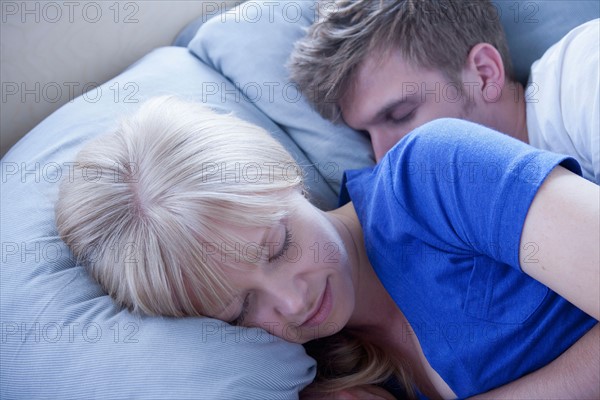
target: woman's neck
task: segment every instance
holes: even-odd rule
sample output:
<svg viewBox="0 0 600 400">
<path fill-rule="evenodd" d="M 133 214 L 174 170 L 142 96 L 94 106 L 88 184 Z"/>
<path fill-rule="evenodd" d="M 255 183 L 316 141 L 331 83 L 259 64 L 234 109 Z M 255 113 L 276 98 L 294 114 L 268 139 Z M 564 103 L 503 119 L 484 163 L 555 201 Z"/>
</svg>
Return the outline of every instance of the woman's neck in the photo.
<svg viewBox="0 0 600 400">
<path fill-rule="evenodd" d="M 390 322 L 402 316 L 393 300 L 387 292 L 370 264 L 366 250 L 361 226 L 353 206 L 349 203 L 341 208 L 327 213 L 342 239 L 346 248 L 352 270 L 352 277 L 354 285 L 356 303 L 354 311 L 346 327 L 363 331 L 382 331 L 388 329 Z"/>
<path fill-rule="evenodd" d="M 355 309 L 349 321 L 345 327 L 354 334 L 394 354 L 397 359 L 401 359 L 410 366 L 415 382 L 423 393 L 432 398 L 439 398 L 440 384 L 434 384 L 429 365 L 423 354 L 419 343 L 407 319 L 382 284 L 368 259 L 361 227 L 354 209 L 351 203 L 328 214 L 345 244 L 352 266 L 355 289 Z"/>
</svg>

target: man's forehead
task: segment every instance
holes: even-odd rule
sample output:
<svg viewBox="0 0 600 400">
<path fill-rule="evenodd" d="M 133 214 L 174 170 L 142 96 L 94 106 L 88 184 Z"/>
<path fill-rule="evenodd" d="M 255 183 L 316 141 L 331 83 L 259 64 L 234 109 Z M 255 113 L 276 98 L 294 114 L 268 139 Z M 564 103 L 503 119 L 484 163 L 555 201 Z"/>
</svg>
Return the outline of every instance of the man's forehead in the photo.
<svg viewBox="0 0 600 400">
<path fill-rule="evenodd" d="M 364 70 L 368 68 L 367 59 L 357 66 L 348 83 L 347 89 L 343 94 L 338 103 L 340 108 L 341 115 L 346 124 L 355 127 L 362 123 L 360 114 L 365 112 L 361 103 L 361 99 L 364 98 L 364 88 L 369 86 L 369 77 Z"/>
<path fill-rule="evenodd" d="M 429 87 L 433 81 L 445 82 L 445 77 L 441 71 L 418 66 L 406 60 L 399 49 L 373 50 L 357 68 L 348 86 L 349 90 L 345 94 L 339 103 L 342 116 L 347 124 L 357 129 L 363 129 L 387 109 L 401 105 L 405 102 L 412 102 L 421 97 L 420 93 L 423 86 Z"/>
<path fill-rule="evenodd" d="M 379 89 L 382 85 L 382 81 L 389 78 L 382 73 L 388 72 L 389 68 L 383 68 L 390 62 L 394 62 L 389 52 L 384 52 L 381 50 L 372 50 L 356 68 L 348 84 L 348 88 L 339 102 L 340 108 L 344 121 L 349 125 L 355 127 L 361 127 L 372 117 L 379 111 L 380 107 L 379 101 L 382 100 L 379 95 Z M 390 75 L 389 79 L 393 79 Z"/>
</svg>

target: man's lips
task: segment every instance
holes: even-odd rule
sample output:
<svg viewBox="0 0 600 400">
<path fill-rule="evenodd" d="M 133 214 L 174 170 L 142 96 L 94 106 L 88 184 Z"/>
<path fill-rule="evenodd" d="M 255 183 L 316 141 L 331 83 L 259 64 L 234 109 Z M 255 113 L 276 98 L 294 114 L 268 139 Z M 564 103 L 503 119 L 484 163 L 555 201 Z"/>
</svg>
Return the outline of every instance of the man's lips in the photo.
<svg viewBox="0 0 600 400">
<path fill-rule="evenodd" d="M 317 326 L 323 323 L 328 317 L 331 311 L 332 307 L 332 297 L 331 288 L 327 279 L 325 289 L 320 299 L 319 300 L 315 309 L 310 315 L 308 319 L 300 327 L 312 327 Z"/>
</svg>

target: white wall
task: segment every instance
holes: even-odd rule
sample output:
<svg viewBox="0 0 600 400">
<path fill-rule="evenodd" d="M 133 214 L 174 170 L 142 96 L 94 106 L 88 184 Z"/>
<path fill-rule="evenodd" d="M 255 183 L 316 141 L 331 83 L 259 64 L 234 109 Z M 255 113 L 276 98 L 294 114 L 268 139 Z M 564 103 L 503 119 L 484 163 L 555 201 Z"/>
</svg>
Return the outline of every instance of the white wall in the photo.
<svg viewBox="0 0 600 400">
<path fill-rule="evenodd" d="M 210 0 L 182 1 L 157 0 L 119 1 L 69 1 L 9 1 L 1 0 L 0 4 L 1 20 L 0 79 L 2 86 L 2 96 L 0 104 L 0 155 L 4 155 L 16 141 L 52 112 L 73 98 L 115 76 L 132 63 L 154 48 L 170 44 L 182 28 L 190 21 L 202 15 L 211 16 L 218 8 L 231 6 L 235 1 Z"/>
</svg>

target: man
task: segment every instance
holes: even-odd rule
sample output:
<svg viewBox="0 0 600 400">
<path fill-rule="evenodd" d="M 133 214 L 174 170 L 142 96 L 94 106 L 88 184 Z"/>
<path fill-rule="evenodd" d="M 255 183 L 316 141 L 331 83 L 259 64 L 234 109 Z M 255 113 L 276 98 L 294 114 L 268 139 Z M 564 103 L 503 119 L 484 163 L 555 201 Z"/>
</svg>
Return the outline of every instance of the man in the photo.
<svg viewBox="0 0 600 400">
<path fill-rule="evenodd" d="M 377 161 L 397 142 L 413 129 L 431 120 L 443 117 L 461 118 L 482 124 L 541 148 L 573 156 L 581 163 L 584 178 L 600 184 L 600 80 L 598 76 L 600 24 L 595 20 L 576 28 L 545 54 L 533 67 L 527 93 L 520 83 L 514 80 L 507 43 L 494 5 L 488 1 L 337 1 L 331 11 L 313 25 L 307 37 L 298 42 L 291 61 L 292 76 L 308 99 L 324 117 L 333 120 L 341 118 L 351 127 L 369 133 Z"/>
<path fill-rule="evenodd" d="M 581 163 L 584 177 L 600 184 L 600 81 L 598 77 L 600 24 L 597 19 L 572 31 L 533 66 L 527 93 L 513 77 L 508 48 L 495 8 L 489 1 L 459 1 L 453 2 L 433 0 L 401 1 L 369 0 L 359 1 L 339 0 L 312 26 L 306 38 L 298 42 L 291 59 L 292 76 L 306 97 L 324 117 L 334 121 L 342 119 L 351 127 L 369 133 L 377 161 L 403 137 L 415 128 L 436 118 L 449 117 L 465 119 L 482 124 L 538 147 L 571 155 Z M 598 395 L 599 331 L 597 326 L 552 364 L 486 395 L 492 397 L 577 397 Z M 537 279 L 562 294 L 555 286 L 532 274 Z"/>
</svg>

